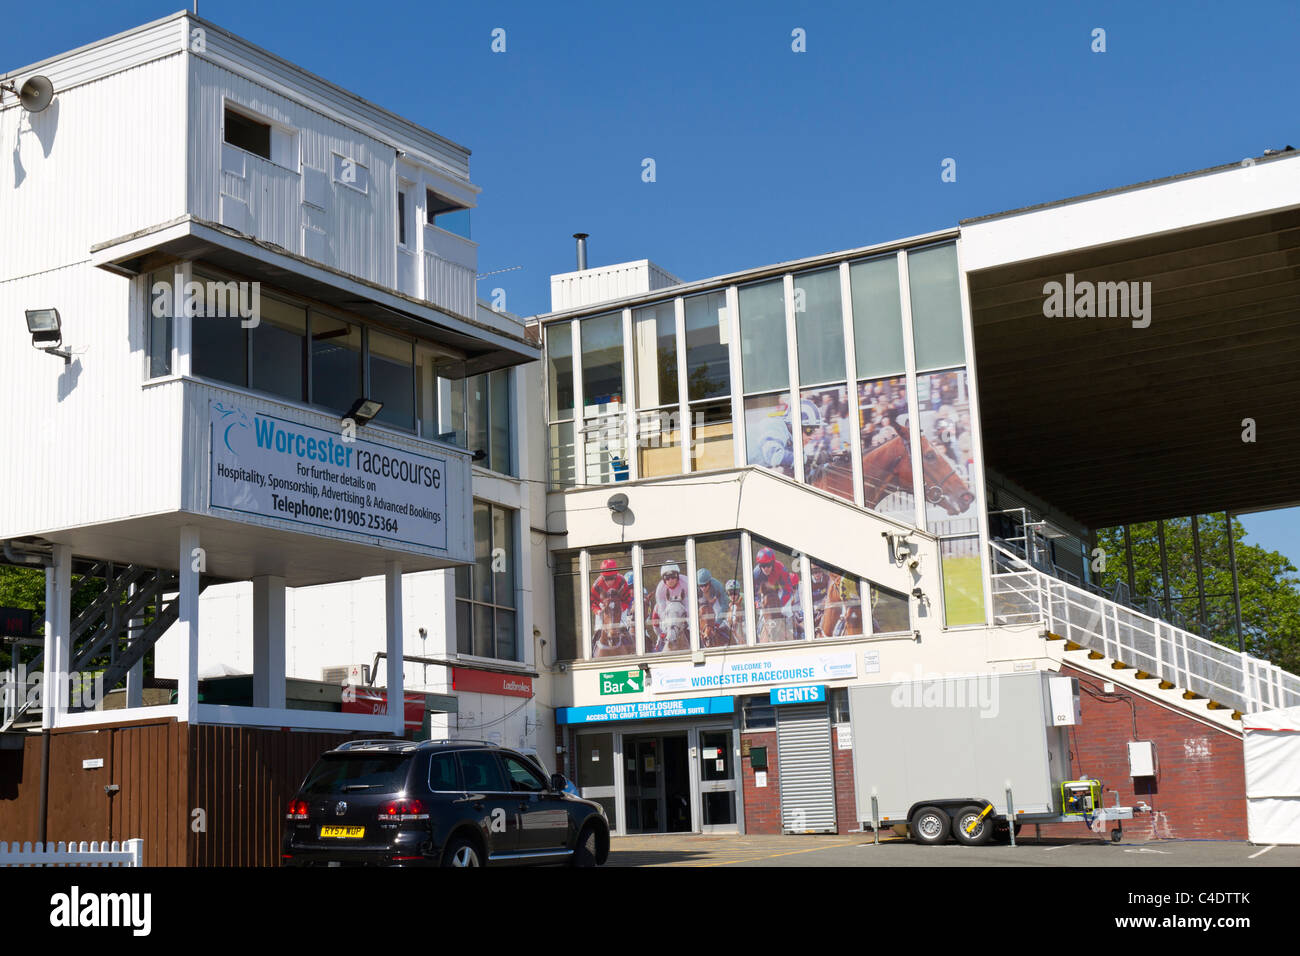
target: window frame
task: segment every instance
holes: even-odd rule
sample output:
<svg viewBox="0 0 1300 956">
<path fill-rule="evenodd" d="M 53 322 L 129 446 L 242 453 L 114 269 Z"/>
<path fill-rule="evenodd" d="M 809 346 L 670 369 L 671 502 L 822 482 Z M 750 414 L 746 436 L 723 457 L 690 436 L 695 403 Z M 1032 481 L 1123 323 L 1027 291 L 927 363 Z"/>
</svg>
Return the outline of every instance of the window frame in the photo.
<svg viewBox="0 0 1300 956">
<path fill-rule="evenodd" d="M 521 611 L 518 596 L 520 582 L 518 577 L 519 557 L 519 511 L 488 500 L 475 498 L 473 504 L 487 508 L 488 545 L 487 549 L 489 566 L 496 546 L 495 530 L 497 513 L 504 514 L 510 545 L 505 551 L 507 559 L 514 564 L 510 569 L 510 604 L 495 603 L 501 599 L 496 592 L 495 573 L 488 576 L 492 586 L 492 601 L 483 601 L 476 596 L 477 584 L 474 576 L 478 571 L 477 562 L 463 567 L 468 577 L 468 596 L 461 596 L 456 580 L 457 569 L 453 570 L 451 580 L 456 625 L 456 657 L 519 663 L 525 662 L 524 649 L 520 640 Z M 489 637 L 492 653 L 489 657 L 476 653 L 475 612 L 479 608 L 490 610 L 491 632 Z M 512 641 L 515 656 L 509 657 L 501 656 L 498 641 L 498 614 L 502 610 L 513 616 Z M 467 635 L 460 632 L 460 605 L 465 605 L 468 614 L 469 626 Z"/>
</svg>

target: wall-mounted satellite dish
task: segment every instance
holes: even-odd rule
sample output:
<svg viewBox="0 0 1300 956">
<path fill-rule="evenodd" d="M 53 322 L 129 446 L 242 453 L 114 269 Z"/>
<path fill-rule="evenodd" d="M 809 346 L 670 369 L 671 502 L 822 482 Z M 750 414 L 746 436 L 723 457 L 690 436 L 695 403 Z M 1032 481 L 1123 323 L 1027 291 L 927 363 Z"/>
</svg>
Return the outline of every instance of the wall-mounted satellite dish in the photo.
<svg viewBox="0 0 1300 956">
<path fill-rule="evenodd" d="M 25 110 L 32 113 L 41 112 L 49 106 L 54 96 L 54 88 L 52 83 L 47 77 L 40 75 L 35 75 L 28 78 L 18 90 L 12 82 L 0 84 L 0 89 L 16 96 Z"/>
</svg>

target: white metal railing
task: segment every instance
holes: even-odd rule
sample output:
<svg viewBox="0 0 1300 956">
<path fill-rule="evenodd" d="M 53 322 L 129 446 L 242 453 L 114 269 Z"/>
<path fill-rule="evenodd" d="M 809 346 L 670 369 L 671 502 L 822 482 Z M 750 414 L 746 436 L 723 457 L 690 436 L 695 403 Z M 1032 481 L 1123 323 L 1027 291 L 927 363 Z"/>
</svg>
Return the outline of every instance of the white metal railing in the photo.
<svg viewBox="0 0 1300 956">
<path fill-rule="evenodd" d="M 40 843 L 14 843 L 10 847 L 0 840 L 0 867 L 17 866 L 90 866 L 143 867 L 143 840 L 138 838 L 125 841 L 102 842 Z"/>
<path fill-rule="evenodd" d="M 1245 713 L 1300 705 L 1300 677 L 1244 652 L 1234 650 L 1043 573 L 1012 552 L 992 544 L 992 588 L 995 622 L 1005 624 L 1040 622 L 1055 634 Z"/>
</svg>

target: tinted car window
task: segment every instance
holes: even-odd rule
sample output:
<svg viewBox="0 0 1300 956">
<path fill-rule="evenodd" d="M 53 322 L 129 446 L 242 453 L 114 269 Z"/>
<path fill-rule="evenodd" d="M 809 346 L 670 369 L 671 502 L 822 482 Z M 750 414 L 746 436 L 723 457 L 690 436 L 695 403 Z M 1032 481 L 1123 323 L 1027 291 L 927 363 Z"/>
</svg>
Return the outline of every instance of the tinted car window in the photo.
<svg viewBox="0 0 1300 956">
<path fill-rule="evenodd" d="M 528 763 L 521 759 L 507 754 L 502 754 L 501 757 L 504 763 L 514 791 L 541 792 L 546 789 L 544 781 Z"/>
<path fill-rule="evenodd" d="M 507 785 L 494 754 L 487 751 L 464 751 L 459 754 L 465 789 L 472 792 L 507 792 L 511 789 Z"/>
<path fill-rule="evenodd" d="M 410 763 L 410 755 L 386 756 L 375 755 L 357 756 L 340 754 L 323 756 L 312 770 L 303 788 L 303 793 L 317 795 L 340 792 L 375 793 L 399 792 L 404 789 Z"/>
<path fill-rule="evenodd" d="M 444 753 L 431 756 L 429 771 L 429 788 L 434 791 L 462 791 L 459 768 L 454 753 Z"/>
</svg>

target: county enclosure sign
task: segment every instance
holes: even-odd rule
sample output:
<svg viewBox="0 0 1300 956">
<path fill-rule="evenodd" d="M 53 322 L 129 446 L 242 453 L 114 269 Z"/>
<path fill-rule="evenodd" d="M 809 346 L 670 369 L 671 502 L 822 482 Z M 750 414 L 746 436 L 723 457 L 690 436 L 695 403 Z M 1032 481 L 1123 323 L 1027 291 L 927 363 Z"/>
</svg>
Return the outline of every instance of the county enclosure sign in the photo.
<svg viewBox="0 0 1300 956">
<path fill-rule="evenodd" d="M 358 439 L 344 442 L 340 431 L 324 429 L 249 410 L 225 401 L 210 401 L 210 507 L 438 550 L 447 550 L 447 460 Z"/>
</svg>

